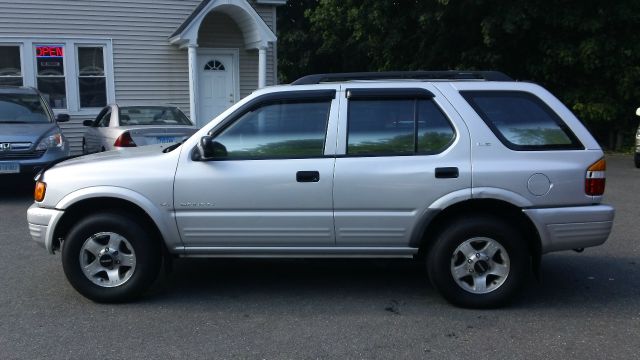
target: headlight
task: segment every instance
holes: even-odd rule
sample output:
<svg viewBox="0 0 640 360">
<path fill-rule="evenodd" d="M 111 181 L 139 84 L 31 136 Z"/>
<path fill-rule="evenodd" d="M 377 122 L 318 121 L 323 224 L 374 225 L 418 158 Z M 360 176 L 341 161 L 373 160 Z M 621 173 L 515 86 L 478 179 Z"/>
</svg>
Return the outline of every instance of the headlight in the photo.
<svg viewBox="0 0 640 360">
<path fill-rule="evenodd" d="M 52 148 L 63 148 L 65 145 L 65 140 L 60 132 L 56 132 L 43 138 L 37 145 L 36 150 L 46 150 Z"/>
</svg>

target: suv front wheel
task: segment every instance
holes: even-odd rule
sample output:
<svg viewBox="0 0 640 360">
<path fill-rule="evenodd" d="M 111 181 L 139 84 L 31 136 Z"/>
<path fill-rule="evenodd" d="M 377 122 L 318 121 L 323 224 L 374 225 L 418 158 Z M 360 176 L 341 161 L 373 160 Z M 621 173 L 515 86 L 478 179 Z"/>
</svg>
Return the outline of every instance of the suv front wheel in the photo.
<svg viewBox="0 0 640 360">
<path fill-rule="evenodd" d="M 441 295 L 454 305 L 472 308 L 487 308 L 498 307 L 510 302 L 519 291 L 527 278 L 530 261 L 527 244 L 521 234 L 508 223 L 496 218 L 484 216 L 474 216 L 458 219 L 449 223 L 444 230 L 439 233 L 427 257 L 427 270 L 432 284 Z"/>
<path fill-rule="evenodd" d="M 134 218 L 114 213 L 105 212 L 89 216 L 81 220 L 72 228 L 63 244 L 62 259 L 64 272 L 72 286 L 86 297 L 98 302 L 114 302 L 130 300 L 138 296 L 150 287 L 158 275 L 161 264 L 161 255 L 160 242 L 153 238 L 152 233 L 135 221 Z"/>
</svg>

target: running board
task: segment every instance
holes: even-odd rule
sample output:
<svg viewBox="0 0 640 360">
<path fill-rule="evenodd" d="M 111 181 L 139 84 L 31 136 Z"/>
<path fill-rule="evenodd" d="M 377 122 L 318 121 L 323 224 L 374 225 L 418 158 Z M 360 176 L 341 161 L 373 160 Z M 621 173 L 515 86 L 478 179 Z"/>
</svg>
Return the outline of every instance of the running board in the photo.
<svg viewBox="0 0 640 360">
<path fill-rule="evenodd" d="M 173 252 L 182 257 L 214 257 L 271 258 L 351 258 L 410 258 L 418 252 L 418 248 L 400 247 L 176 247 Z"/>
</svg>

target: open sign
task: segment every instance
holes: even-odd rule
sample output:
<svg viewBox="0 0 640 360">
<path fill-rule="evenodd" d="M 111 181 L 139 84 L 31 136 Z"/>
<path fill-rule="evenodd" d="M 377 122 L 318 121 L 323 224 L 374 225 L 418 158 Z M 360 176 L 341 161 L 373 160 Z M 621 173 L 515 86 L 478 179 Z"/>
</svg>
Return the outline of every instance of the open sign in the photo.
<svg viewBox="0 0 640 360">
<path fill-rule="evenodd" d="M 37 46 L 36 49 L 36 57 L 63 57 L 63 47 L 61 46 Z"/>
</svg>

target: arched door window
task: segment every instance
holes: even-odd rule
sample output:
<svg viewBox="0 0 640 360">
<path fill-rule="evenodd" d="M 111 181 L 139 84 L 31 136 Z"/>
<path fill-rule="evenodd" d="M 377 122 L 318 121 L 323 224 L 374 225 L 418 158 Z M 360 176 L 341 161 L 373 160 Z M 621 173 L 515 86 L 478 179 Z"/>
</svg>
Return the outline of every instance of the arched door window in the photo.
<svg viewBox="0 0 640 360">
<path fill-rule="evenodd" d="M 204 70 L 219 71 L 225 71 L 225 66 L 220 61 L 216 60 L 212 60 L 205 64 Z"/>
</svg>

